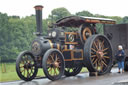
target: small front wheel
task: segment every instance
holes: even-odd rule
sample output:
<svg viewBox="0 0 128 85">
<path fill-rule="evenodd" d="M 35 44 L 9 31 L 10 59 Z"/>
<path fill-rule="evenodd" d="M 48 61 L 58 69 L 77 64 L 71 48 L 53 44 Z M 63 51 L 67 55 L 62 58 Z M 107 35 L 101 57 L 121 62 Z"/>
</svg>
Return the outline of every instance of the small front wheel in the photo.
<svg viewBox="0 0 128 85">
<path fill-rule="evenodd" d="M 27 51 L 24 51 L 20 53 L 16 61 L 16 71 L 18 75 L 21 79 L 26 81 L 30 81 L 36 77 L 38 70 L 38 69 L 36 65 L 36 61 L 35 61 L 34 57 L 31 52 Z"/>
<path fill-rule="evenodd" d="M 59 50 L 55 49 L 50 49 L 44 54 L 42 64 L 44 72 L 46 76 L 46 77 L 53 81 L 56 80 L 60 79 L 61 77 L 64 73 L 65 64 L 63 55 L 62 54 Z"/>
</svg>

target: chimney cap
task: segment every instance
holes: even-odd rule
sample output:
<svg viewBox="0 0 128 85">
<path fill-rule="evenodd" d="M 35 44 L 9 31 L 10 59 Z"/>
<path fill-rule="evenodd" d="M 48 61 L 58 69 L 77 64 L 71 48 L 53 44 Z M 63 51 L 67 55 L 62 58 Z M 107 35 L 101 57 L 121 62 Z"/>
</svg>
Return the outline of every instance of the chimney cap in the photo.
<svg viewBox="0 0 128 85">
<path fill-rule="evenodd" d="M 41 5 L 36 5 L 34 8 L 37 10 L 42 10 L 43 6 Z"/>
</svg>

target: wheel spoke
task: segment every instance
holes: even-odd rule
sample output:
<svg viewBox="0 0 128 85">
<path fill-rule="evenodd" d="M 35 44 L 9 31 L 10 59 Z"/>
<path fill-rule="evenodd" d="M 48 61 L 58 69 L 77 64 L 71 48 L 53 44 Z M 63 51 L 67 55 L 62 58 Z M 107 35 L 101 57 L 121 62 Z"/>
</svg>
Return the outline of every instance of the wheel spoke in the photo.
<svg viewBox="0 0 128 85">
<path fill-rule="evenodd" d="M 101 62 L 101 72 L 103 72 L 103 64 Z"/>
<path fill-rule="evenodd" d="M 60 64 L 58 67 L 59 68 L 61 68 Z"/>
<path fill-rule="evenodd" d="M 99 60 L 97 59 L 92 63 L 94 64 Z"/>
<path fill-rule="evenodd" d="M 104 55 L 108 54 L 109 53 L 105 52 Z"/>
<path fill-rule="evenodd" d="M 111 57 L 107 56 L 103 56 L 104 58 L 108 58 L 109 59 Z"/>
<path fill-rule="evenodd" d="M 90 57 L 96 57 L 98 55 L 93 55 Z"/>
<path fill-rule="evenodd" d="M 110 48 L 107 48 L 103 49 L 103 51 L 105 51 L 109 49 Z"/>
<path fill-rule="evenodd" d="M 58 59 L 58 55 L 56 53 L 56 57 L 55 61 L 59 60 Z"/>
<path fill-rule="evenodd" d="M 91 52 L 92 55 L 96 53 L 92 52 Z"/>
<path fill-rule="evenodd" d="M 47 64 L 47 68 L 48 70 L 51 66 L 51 64 Z"/>
<path fill-rule="evenodd" d="M 107 64 L 102 61 L 101 63 L 103 63 L 107 68 Z"/>
<path fill-rule="evenodd" d="M 96 62 L 96 68 L 98 71 L 98 62 Z"/>
<path fill-rule="evenodd" d="M 54 61 L 53 55 L 50 55 L 52 59 L 53 63 Z"/>
<path fill-rule="evenodd" d="M 51 66 L 50 74 L 52 75 L 53 68 Z"/>
<path fill-rule="evenodd" d="M 98 52 L 93 48 L 90 49 L 93 50 L 94 52 Z"/>
<path fill-rule="evenodd" d="M 25 67 L 24 69 L 24 77 L 25 75 Z"/>
<path fill-rule="evenodd" d="M 101 49 L 101 44 L 99 39 L 97 40 L 98 42 L 98 47 L 100 51 Z"/>
<path fill-rule="evenodd" d="M 48 57 L 47 64 L 52 64 L 52 62 Z"/>
<path fill-rule="evenodd" d="M 104 39 L 101 43 L 101 47 L 103 50 L 104 46 Z"/>
<path fill-rule="evenodd" d="M 94 58 L 90 61 L 94 62 L 95 58 Z"/>
<path fill-rule="evenodd" d="M 54 68 L 54 75 L 57 75 L 56 68 Z"/>
<path fill-rule="evenodd" d="M 104 61 L 100 60 L 100 71 L 102 71 L 103 66 L 102 62 Z"/>
<path fill-rule="evenodd" d="M 104 62 L 107 62 L 103 56 L 102 60 L 104 60 Z"/>
<path fill-rule="evenodd" d="M 29 78 L 29 72 L 27 68 L 27 78 Z"/>
<path fill-rule="evenodd" d="M 100 62 L 100 60 L 97 61 L 98 65 L 98 69 L 97 70 L 101 69 L 100 65 L 101 67 Z"/>
<path fill-rule="evenodd" d="M 60 73 L 60 69 L 58 68 L 57 69 Z"/>
<path fill-rule="evenodd" d="M 94 45 L 98 51 L 98 48 L 95 41 L 94 40 Z"/>
<path fill-rule="evenodd" d="M 51 66 L 48 70 L 49 74 L 52 70 L 52 69 Z"/>
<path fill-rule="evenodd" d="M 57 62 L 60 64 L 61 62 L 58 58 Z"/>
<path fill-rule="evenodd" d="M 33 72 L 33 68 L 31 68 L 31 74 L 35 73 Z"/>
</svg>

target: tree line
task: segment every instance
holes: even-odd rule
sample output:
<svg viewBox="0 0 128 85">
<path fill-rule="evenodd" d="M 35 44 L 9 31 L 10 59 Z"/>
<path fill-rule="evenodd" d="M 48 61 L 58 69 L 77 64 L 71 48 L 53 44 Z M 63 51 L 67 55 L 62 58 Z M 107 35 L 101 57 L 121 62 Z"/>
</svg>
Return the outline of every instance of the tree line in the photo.
<svg viewBox="0 0 128 85">
<path fill-rule="evenodd" d="M 32 40 L 36 37 L 33 33 L 36 31 L 36 22 L 35 15 L 28 16 L 21 18 L 18 16 L 8 16 L 7 14 L 3 13 L 0 12 L 0 58 L 1 62 L 15 62 L 16 58 L 20 52 L 26 50 L 30 50 L 31 48 L 31 44 Z M 58 20 L 67 16 L 77 15 L 78 16 L 98 17 L 105 18 L 109 18 L 113 19 L 117 21 L 117 24 L 126 23 L 128 23 L 128 16 L 123 17 L 115 16 L 106 16 L 98 14 L 93 14 L 88 11 L 83 10 L 85 11 L 78 12 L 75 14 L 71 14 L 67 9 L 62 7 L 63 8 L 57 8 L 52 10 L 50 15 L 45 19 L 43 19 L 43 34 L 46 35 L 50 25 L 54 23 Z M 104 31 L 100 28 L 100 24 L 99 26 L 99 32 L 100 32 Z"/>
</svg>

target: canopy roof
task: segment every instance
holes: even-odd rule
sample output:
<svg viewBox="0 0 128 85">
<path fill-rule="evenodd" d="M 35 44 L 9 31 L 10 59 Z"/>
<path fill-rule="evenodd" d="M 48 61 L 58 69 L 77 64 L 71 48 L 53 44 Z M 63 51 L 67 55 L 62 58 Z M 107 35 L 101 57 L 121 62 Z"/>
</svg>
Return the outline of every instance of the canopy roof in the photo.
<svg viewBox="0 0 128 85">
<path fill-rule="evenodd" d="M 78 27 L 82 24 L 89 23 L 93 23 L 91 24 L 95 23 L 93 24 L 97 23 L 108 24 L 114 24 L 117 22 L 112 19 L 101 18 L 91 17 L 75 16 L 68 16 L 70 17 L 66 17 L 61 19 L 56 22 L 56 25 L 59 26 L 72 27 Z"/>
</svg>

